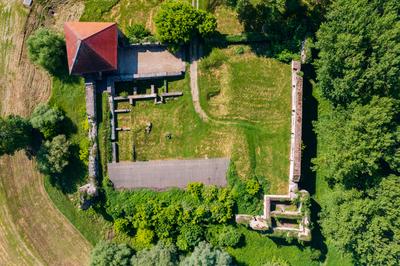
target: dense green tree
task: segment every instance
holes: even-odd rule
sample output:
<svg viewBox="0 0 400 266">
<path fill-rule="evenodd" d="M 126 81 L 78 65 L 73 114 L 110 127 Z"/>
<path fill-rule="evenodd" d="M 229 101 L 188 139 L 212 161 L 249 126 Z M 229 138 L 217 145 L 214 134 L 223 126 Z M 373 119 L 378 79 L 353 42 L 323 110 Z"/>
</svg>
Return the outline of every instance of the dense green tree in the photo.
<svg viewBox="0 0 400 266">
<path fill-rule="evenodd" d="M 66 51 L 65 42 L 61 35 L 53 31 L 46 28 L 40 28 L 31 35 L 27 40 L 28 52 L 29 57 L 32 61 L 32 62 L 41 66 L 51 74 L 53 75 L 58 74 L 65 69 L 66 65 Z"/>
<path fill-rule="evenodd" d="M 342 183 L 347 187 L 363 187 L 367 184 L 370 185 L 375 181 L 376 177 L 388 171 L 400 173 L 400 129 L 399 125 L 400 115 L 399 101 L 388 98 L 380 98 L 374 97 L 369 104 L 363 106 L 355 104 L 350 105 L 347 111 L 339 108 L 332 112 L 329 116 L 321 117 L 316 126 L 316 132 L 318 133 L 321 143 L 324 147 L 314 162 L 317 168 L 329 181 Z"/>
<path fill-rule="evenodd" d="M 374 95 L 399 97 L 400 77 L 400 5 L 398 0 L 336 0 L 332 5 L 327 15 L 327 21 L 321 25 L 317 35 L 318 39 L 316 46 L 320 50 L 319 58 L 316 62 L 319 85 L 324 96 L 335 104 L 342 104 L 347 105 L 353 101 L 366 102 Z"/>
<path fill-rule="evenodd" d="M 43 103 L 37 106 L 32 114 L 30 121 L 33 127 L 39 130 L 43 134 L 45 138 L 51 138 L 59 133 L 59 129 L 61 124 L 64 119 L 64 114 L 59 108 L 50 106 L 50 105 Z"/>
<path fill-rule="evenodd" d="M 92 252 L 91 257 L 91 261 L 90 266 L 130 266 L 130 260 L 132 256 L 132 249 L 125 244 L 115 244 L 115 243 L 100 241 L 95 247 Z"/>
<path fill-rule="evenodd" d="M 226 247 L 232 247 L 236 246 L 239 242 L 242 235 L 236 228 L 230 225 L 219 225 L 215 226 L 215 225 L 208 228 L 207 231 L 206 237 L 208 242 L 212 244 L 213 246 Z"/>
<path fill-rule="evenodd" d="M 353 257 L 355 264 L 360 265 L 399 265 L 400 261 L 400 218 L 399 214 L 400 206 L 400 177 L 392 175 L 382 180 L 376 188 L 369 189 L 365 192 L 354 190 L 344 190 L 337 186 L 335 190 L 325 201 L 321 218 L 321 225 L 326 236 L 342 251 L 349 252 Z"/>
<path fill-rule="evenodd" d="M 114 231 L 117 233 L 127 233 L 129 230 L 129 221 L 125 218 L 119 218 L 115 220 L 114 223 L 113 228 L 114 226 Z"/>
<path fill-rule="evenodd" d="M 174 45 L 186 44 L 195 36 L 205 37 L 215 32 L 217 24 L 214 16 L 202 10 L 197 10 L 188 3 L 183 1 L 170 0 L 163 3 L 160 10 L 155 17 L 155 21 L 158 39 L 162 42 Z"/>
<path fill-rule="evenodd" d="M 6 154 L 12 155 L 16 151 L 26 148 L 30 144 L 32 136 L 32 127 L 28 120 L 19 116 L 11 115 L 5 118 L 0 117 L 0 156 Z"/>
<path fill-rule="evenodd" d="M 155 235 L 153 231 L 149 229 L 145 228 L 139 228 L 137 231 L 133 240 L 133 245 L 136 250 L 140 250 L 151 247 Z"/>
<path fill-rule="evenodd" d="M 134 256 L 132 257 L 131 261 L 131 265 L 134 266 L 160 265 L 165 266 L 172 266 L 177 264 L 178 259 L 176 247 L 173 245 L 167 245 L 160 242 L 158 244 L 149 249 L 145 249 L 140 251 Z"/>
<path fill-rule="evenodd" d="M 69 154 L 69 148 L 70 144 L 64 135 L 59 135 L 55 137 L 50 141 L 45 141 L 42 145 L 37 155 L 37 162 L 39 170 L 43 173 L 51 175 L 56 174 L 60 174 L 68 164 Z"/>
<path fill-rule="evenodd" d="M 205 242 L 200 242 L 199 244 L 189 256 L 185 258 L 181 261 L 180 265 L 185 266 L 227 266 L 232 264 L 232 259 L 229 254 L 217 248 L 212 248 L 212 246 Z"/>
<path fill-rule="evenodd" d="M 203 231 L 204 231 L 202 227 L 198 225 L 194 225 L 186 224 L 180 228 L 180 233 L 177 239 L 176 246 L 181 250 L 186 251 L 190 250 L 198 244 L 203 238 Z"/>
</svg>

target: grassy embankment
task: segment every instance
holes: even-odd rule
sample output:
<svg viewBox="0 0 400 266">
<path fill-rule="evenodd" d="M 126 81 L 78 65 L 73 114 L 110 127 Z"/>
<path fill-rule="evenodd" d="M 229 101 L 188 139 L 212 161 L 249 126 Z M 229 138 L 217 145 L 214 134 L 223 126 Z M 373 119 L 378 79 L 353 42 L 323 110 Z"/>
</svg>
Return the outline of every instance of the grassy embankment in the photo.
<svg viewBox="0 0 400 266">
<path fill-rule="evenodd" d="M 91 244 L 95 244 L 105 236 L 105 232 L 110 225 L 98 214 L 92 209 L 85 211 L 80 210 L 77 206 L 79 205 L 79 196 L 76 189 L 85 182 L 87 171 L 86 166 L 75 158 L 70 163 L 62 177 L 69 181 L 65 183 L 64 192 L 53 186 L 48 178 L 46 179 L 45 186 L 48 193 L 53 202 L 59 209 L 85 237 Z M 69 131 L 64 132 L 69 135 L 72 145 L 73 157 L 77 153 L 82 142 L 87 139 L 87 123 L 85 101 L 85 93 L 83 80 L 79 78 L 71 78 L 63 79 L 53 78 L 53 83 L 52 92 L 50 100 L 50 104 L 59 106 L 65 113 L 67 117 Z"/>
</svg>

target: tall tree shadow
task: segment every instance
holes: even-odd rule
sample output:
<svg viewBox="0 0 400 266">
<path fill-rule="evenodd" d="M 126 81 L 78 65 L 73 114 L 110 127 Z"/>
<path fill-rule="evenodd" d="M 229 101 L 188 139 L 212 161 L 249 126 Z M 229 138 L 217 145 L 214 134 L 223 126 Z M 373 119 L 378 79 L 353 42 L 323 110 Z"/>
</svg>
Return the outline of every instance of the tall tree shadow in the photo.
<svg viewBox="0 0 400 266">
<path fill-rule="evenodd" d="M 313 122 L 318 120 L 318 102 L 312 94 L 313 88 L 310 80 L 315 80 L 316 76 L 313 66 L 309 64 L 302 65 L 302 70 L 304 74 L 303 93 L 303 115 L 302 136 L 302 140 L 305 147 L 302 152 L 302 177 L 299 186 L 303 189 L 307 189 L 312 197 L 316 192 L 316 173 L 312 169 L 312 159 L 317 156 L 317 136 L 313 129 Z M 311 247 L 321 251 L 321 260 L 325 260 L 328 249 L 325 243 L 325 239 L 322 233 L 321 228 L 318 222 L 319 214 L 321 211 L 321 206 L 313 199 L 311 199 L 311 221 L 313 222 Z"/>
</svg>

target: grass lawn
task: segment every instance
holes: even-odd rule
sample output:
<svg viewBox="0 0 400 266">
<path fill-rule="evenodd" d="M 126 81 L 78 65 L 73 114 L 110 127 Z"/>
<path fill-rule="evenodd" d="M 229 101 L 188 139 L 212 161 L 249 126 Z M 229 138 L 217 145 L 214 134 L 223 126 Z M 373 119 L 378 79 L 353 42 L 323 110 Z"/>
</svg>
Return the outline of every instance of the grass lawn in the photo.
<svg viewBox="0 0 400 266">
<path fill-rule="evenodd" d="M 153 101 L 137 101 L 135 106 L 131 106 L 127 103 L 119 103 L 117 108 L 127 108 L 132 110 L 130 113 L 118 115 L 118 127 L 130 127 L 131 131 L 118 132 L 118 140 L 120 155 L 120 160 L 133 160 L 132 155 L 133 145 L 135 145 L 136 157 L 137 160 L 148 160 L 182 158 L 193 158 L 218 157 L 229 156 L 231 133 L 227 127 L 213 125 L 202 122 L 198 117 L 194 110 L 191 100 L 188 77 L 180 80 L 169 82 L 169 91 L 183 91 L 183 96 L 173 100 L 168 100 L 166 104 L 155 105 Z M 145 127 L 148 122 L 152 122 L 152 130 L 150 134 L 145 134 Z M 119 86 L 121 90 L 130 88 L 134 85 L 128 83 Z M 171 133 L 171 139 L 166 138 L 167 133 Z M 143 85 L 144 89 L 150 86 Z"/>
<path fill-rule="evenodd" d="M 217 20 L 217 31 L 223 34 L 240 34 L 244 32 L 244 28 L 242 24 L 238 20 L 236 11 L 232 8 L 224 5 L 219 5 L 221 6 L 217 6 L 213 12 Z"/>
<path fill-rule="evenodd" d="M 247 145 L 242 145 L 246 151 L 232 151 L 238 156 L 248 156 L 250 164 L 250 174 L 264 176 L 270 183 L 272 193 L 286 193 L 289 164 L 288 158 L 289 152 L 291 98 L 290 79 L 290 66 L 279 62 L 273 59 L 258 57 L 248 50 L 246 46 L 242 48 L 246 51 L 242 54 L 236 54 L 238 46 L 225 49 L 215 49 L 201 61 L 199 77 L 200 97 L 202 107 L 213 119 L 234 127 L 242 132 Z M 237 169 L 241 175 L 248 175 L 249 171 L 241 171 L 239 167 L 246 170 L 246 165 L 241 164 L 239 160 Z"/>
<path fill-rule="evenodd" d="M 146 27 L 154 33 L 155 29 L 153 21 L 153 17 L 156 15 L 158 6 L 163 2 L 160 0 L 140 0 L 142 1 L 134 0 L 120 0 L 110 11 L 105 14 L 105 18 L 110 21 L 114 21 L 118 23 L 120 27 L 123 31 L 126 30 L 126 27 L 133 24 L 138 23 L 145 25 Z"/>
</svg>

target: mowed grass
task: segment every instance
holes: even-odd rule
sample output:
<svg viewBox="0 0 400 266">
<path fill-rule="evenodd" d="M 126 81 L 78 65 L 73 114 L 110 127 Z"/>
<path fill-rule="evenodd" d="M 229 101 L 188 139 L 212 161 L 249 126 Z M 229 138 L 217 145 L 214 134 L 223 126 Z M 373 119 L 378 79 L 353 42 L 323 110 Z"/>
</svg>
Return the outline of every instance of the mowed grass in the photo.
<svg viewBox="0 0 400 266">
<path fill-rule="evenodd" d="M 237 46 L 225 49 L 216 49 L 200 63 L 199 83 L 201 103 L 204 110 L 214 119 L 228 125 L 233 125 L 244 132 L 247 145 L 247 149 L 244 155 L 249 157 L 252 173 L 259 176 L 264 176 L 270 183 L 272 193 L 286 193 L 289 164 L 290 115 L 291 105 L 290 66 L 279 62 L 273 59 L 258 57 L 244 47 L 244 54 L 236 54 Z"/>
<path fill-rule="evenodd" d="M 118 104 L 118 108 L 128 108 L 132 110 L 129 114 L 118 114 L 118 126 L 123 127 L 130 127 L 131 131 L 118 132 L 118 139 L 120 160 L 133 160 L 133 145 L 135 146 L 136 160 L 174 159 L 181 158 L 189 158 L 224 157 L 230 155 L 229 151 L 232 145 L 231 141 L 232 133 L 229 128 L 202 122 L 195 112 L 192 103 L 188 81 L 188 77 L 181 80 L 169 82 L 169 91 L 183 91 L 183 96 L 176 99 L 170 99 L 165 104 L 155 105 L 153 101 L 140 101 L 136 102 L 135 106 L 131 106 L 127 103 L 122 103 Z M 152 122 L 152 129 L 149 135 L 145 132 L 146 124 Z M 167 135 L 171 135 L 171 139 L 167 139 Z M 134 85 L 126 84 L 127 88 Z"/>
<path fill-rule="evenodd" d="M 117 22 L 120 28 L 124 31 L 126 30 L 127 26 L 138 23 L 145 25 L 146 27 L 154 33 L 155 31 L 155 27 L 153 21 L 153 19 L 157 12 L 159 6 L 162 2 L 162 0 L 121 0 L 111 9 L 102 16 L 105 20 Z"/>
<path fill-rule="evenodd" d="M 215 16 L 217 20 L 217 31 L 223 34 L 239 34 L 245 31 L 243 26 L 238 19 L 237 14 L 237 12 L 232 8 L 225 5 L 220 5 L 215 8 L 215 9 L 213 13 Z"/>
</svg>

